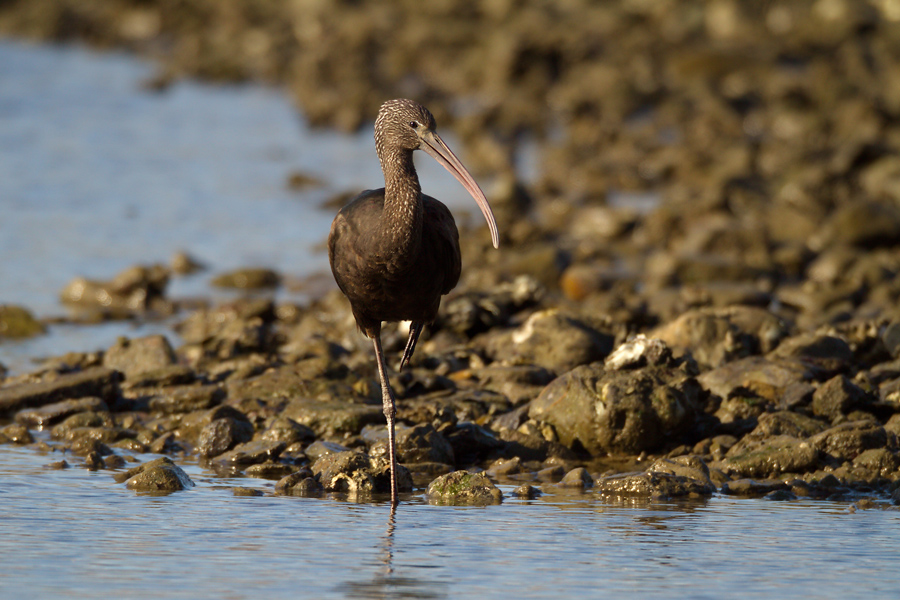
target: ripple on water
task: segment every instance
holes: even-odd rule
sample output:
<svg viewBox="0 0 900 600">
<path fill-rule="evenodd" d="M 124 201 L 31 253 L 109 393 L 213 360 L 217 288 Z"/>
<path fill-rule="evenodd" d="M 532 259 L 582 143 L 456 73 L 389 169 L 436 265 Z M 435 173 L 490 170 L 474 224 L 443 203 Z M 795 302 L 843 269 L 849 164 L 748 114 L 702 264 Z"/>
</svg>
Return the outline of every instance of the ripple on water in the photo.
<svg viewBox="0 0 900 600">
<path fill-rule="evenodd" d="M 897 511 L 876 509 L 849 513 L 847 504 L 805 501 L 775 502 L 716 496 L 706 502 L 637 504 L 604 502 L 591 492 L 582 496 L 548 494 L 534 501 L 507 499 L 502 505 L 486 507 L 432 507 L 420 499 L 400 505 L 390 536 L 388 505 L 272 496 L 273 482 L 245 478 L 217 479 L 193 464 L 185 467 L 198 486 L 189 491 L 163 496 L 140 496 L 113 482 L 109 471 L 90 472 L 76 467 L 59 471 L 42 468 L 58 456 L 5 445 L 0 449 L 4 518 L 0 525 L 0 555 L 4 556 L 4 595 L 95 597 L 103 595 L 155 598 L 194 598 L 201 589 L 204 596 L 230 598 L 305 596 L 323 598 L 379 596 L 506 598 L 513 589 L 517 597 L 532 598 L 633 594 L 647 598 L 735 596 L 765 599 L 799 593 L 820 597 L 850 597 L 864 589 L 869 597 L 888 596 L 900 583 L 896 568 L 900 522 Z M 235 497 L 230 490 L 235 484 L 265 490 L 263 497 Z"/>
</svg>

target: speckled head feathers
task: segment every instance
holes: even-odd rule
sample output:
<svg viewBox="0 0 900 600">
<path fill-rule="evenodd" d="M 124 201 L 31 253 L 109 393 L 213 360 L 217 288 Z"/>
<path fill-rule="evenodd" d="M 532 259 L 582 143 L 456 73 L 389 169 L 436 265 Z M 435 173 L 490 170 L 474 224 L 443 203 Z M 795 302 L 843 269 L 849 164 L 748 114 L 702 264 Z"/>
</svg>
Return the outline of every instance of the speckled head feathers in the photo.
<svg viewBox="0 0 900 600">
<path fill-rule="evenodd" d="M 395 99 L 385 102 L 380 109 L 375 124 L 375 133 L 376 147 L 380 153 L 390 146 L 397 147 L 407 150 L 419 149 L 421 133 L 427 130 L 433 131 L 436 126 L 435 119 L 428 109 L 414 101 L 406 99 Z"/>
</svg>

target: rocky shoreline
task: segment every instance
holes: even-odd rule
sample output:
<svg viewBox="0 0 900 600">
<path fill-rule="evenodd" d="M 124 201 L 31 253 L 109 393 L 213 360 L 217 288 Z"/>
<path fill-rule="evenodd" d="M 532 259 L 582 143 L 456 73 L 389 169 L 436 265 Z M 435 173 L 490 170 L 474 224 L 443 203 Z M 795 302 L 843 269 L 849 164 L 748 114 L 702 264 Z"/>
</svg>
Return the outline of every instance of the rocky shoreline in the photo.
<svg viewBox="0 0 900 600">
<path fill-rule="evenodd" d="M 159 89 L 178 75 L 281 82 L 312 122 L 353 129 L 372 116 L 384 97 L 415 96 L 461 134 L 471 166 L 500 176 L 488 195 L 501 225 L 501 252 L 490 251 L 485 230 L 463 230 L 463 280 L 423 339 L 410 370 L 391 374 L 399 399 L 399 446 L 405 490 L 425 490 L 438 501 L 497 502 L 493 482 L 515 483 L 520 496 L 533 497 L 542 485 L 587 488 L 608 496 L 701 497 L 717 492 L 780 499 L 868 494 L 900 502 L 900 158 L 900 17 L 890 1 L 680 2 L 547 3 L 439 2 L 424 12 L 360 3 L 162 2 L 30 0 L 0 7 L 0 32 L 52 40 L 82 39 L 101 46 L 122 46 L 160 59 Z M 174 302 L 165 293 L 175 267 L 136 266 L 107 282 L 73 281 L 62 296 L 97 319 L 178 315 L 179 348 L 158 336 L 120 341 L 104 351 L 51 358 L 32 373 L 4 378 L 0 392 L 0 441 L 70 451 L 74 464 L 129 474 L 129 485 L 154 489 L 187 485 L 175 464 L 162 460 L 141 472 L 122 471 L 135 453 L 201 460 L 223 474 L 243 473 L 276 481 L 277 494 L 377 496 L 385 491 L 384 425 L 369 344 L 357 333 L 346 302 L 336 290 L 304 305 L 274 302 L 262 295 L 218 305 Z M 0 335 L 40 335 L 43 325 L 13 307 L 0 311 Z M 523 137 L 539 143 L 541 174 L 526 187 L 515 174 Z M 271 288 L 287 276 L 262 269 L 220 280 Z M 385 349 L 396 356 L 405 332 L 392 326 L 384 333 Z M 404 31 L 438 31 L 441 35 L 382 37 L 400 22 Z M 51 441 L 33 442 L 36 428 L 50 429 Z"/>
</svg>

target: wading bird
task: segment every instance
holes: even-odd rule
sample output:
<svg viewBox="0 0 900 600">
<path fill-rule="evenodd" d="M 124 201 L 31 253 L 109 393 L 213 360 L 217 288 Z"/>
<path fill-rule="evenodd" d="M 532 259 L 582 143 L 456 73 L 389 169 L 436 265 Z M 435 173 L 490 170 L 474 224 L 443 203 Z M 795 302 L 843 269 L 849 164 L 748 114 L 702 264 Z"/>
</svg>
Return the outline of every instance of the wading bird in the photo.
<svg viewBox="0 0 900 600">
<path fill-rule="evenodd" d="M 392 507 L 397 505 L 397 471 L 395 428 L 395 398 L 389 382 L 380 338 L 382 321 L 411 321 L 410 333 L 400 364 L 401 369 L 410 361 L 423 326 L 436 318 L 441 298 L 455 287 L 460 277 L 461 263 L 458 231 L 454 219 L 445 205 L 422 192 L 413 161 L 413 151 L 420 149 L 432 156 L 454 176 L 473 197 L 487 221 L 494 248 L 499 246 L 498 230 L 492 211 L 482 191 L 464 166 L 436 133 L 434 116 L 423 106 L 410 100 L 399 99 L 385 102 L 380 109 L 375 124 L 375 144 L 385 181 L 385 188 L 365 191 L 341 209 L 332 224 L 328 240 L 329 259 L 336 282 L 348 299 L 359 330 L 373 340 L 388 432 Z"/>
</svg>

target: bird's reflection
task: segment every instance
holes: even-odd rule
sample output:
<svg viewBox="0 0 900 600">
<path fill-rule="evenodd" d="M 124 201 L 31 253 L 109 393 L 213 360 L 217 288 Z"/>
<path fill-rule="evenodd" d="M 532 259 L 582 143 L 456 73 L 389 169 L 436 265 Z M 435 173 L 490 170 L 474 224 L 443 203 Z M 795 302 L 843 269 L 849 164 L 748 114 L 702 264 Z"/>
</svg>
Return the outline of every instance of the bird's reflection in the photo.
<svg viewBox="0 0 900 600">
<path fill-rule="evenodd" d="M 348 598 L 370 600 L 393 598 L 438 599 L 447 597 L 446 588 L 437 582 L 419 578 L 396 576 L 394 568 L 394 539 L 397 522 L 397 506 L 391 505 L 385 534 L 381 544 L 381 561 L 384 567 L 369 580 L 358 582 L 347 581 L 338 586 L 338 591 L 342 592 Z"/>
</svg>

